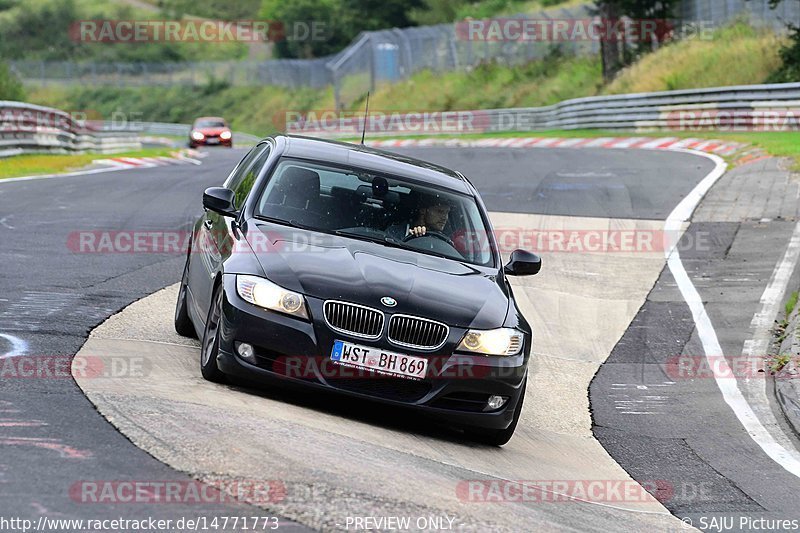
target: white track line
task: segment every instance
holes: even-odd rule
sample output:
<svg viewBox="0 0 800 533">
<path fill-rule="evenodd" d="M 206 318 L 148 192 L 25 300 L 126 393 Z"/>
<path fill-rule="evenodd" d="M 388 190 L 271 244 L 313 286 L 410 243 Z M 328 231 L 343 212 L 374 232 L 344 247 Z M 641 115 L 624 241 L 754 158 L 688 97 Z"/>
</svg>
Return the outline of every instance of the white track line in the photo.
<svg viewBox="0 0 800 533">
<path fill-rule="evenodd" d="M 22 355 L 26 352 L 28 347 L 27 342 L 12 335 L 0 333 L 0 337 L 5 339 L 11 343 L 12 347 L 11 351 L 0 355 L 0 359 L 4 359 L 8 358 L 15 357 Z"/>
<path fill-rule="evenodd" d="M 760 299 L 761 307 L 750 322 L 753 336 L 750 340 L 745 341 L 742 356 L 748 360 L 762 359 L 767 353 L 771 338 L 771 328 L 781 306 L 782 300 L 791 279 L 795 266 L 800 258 L 800 222 L 795 227 L 784 255 L 776 265 L 769 282 Z M 800 461 L 800 452 L 796 450 L 788 437 L 784 434 L 768 400 L 763 377 L 759 378 L 746 377 L 741 382 L 743 395 L 747 398 L 755 413 L 778 443 L 793 454 L 795 460 Z"/>
<path fill-rule="evenodd" d="M 734 375 L 725 358 L 713 325 L 704 307 L 702 299 L 687 273 L 680 259 L 676 238 L 665 251 L 668 266 L 683 297 L 690 309 L 710 368 L 715 368 L 715 380 L 725 401 L 733 411 L 746 431 L 769 457 L 793 475 L 800 477 L 800 463 L 791 452 L 779 444 L 766 429 L 744 397 L 739 389 L 737 380 L 729 377 Z M 689 219 L 699 202 L 711 187 L 725 172 L 727 165 L 719 156 L 691 150 L 678 150 L 708 158 L 715 162 L 716 166 L 675 208 L 665 222 L 665 234 L 679 236 L 681 224 Z"/>
<path fill-rule="evenodd" d="M 106 172 L 113 172 L 135 168 L 135 167 L 126 166 L 124 167 L 111 167 L 95 169 L 66 173 L 43 175 L 8 178 L 0 179 L 0 184 L 22 181 L 27 181 L 45 179 L 49 179 L 66 177 L 88 175 Z"/>
<path fill-rule="evenodd" d="M 159 165 L 154 162 L 149 162 L 145 164 L 133 165 L 109 159 L 102 159 L 95 162 L 105 162 L 114 166 L 64 173 L 17 177 L 0 179 L 0 184 L 15 182 L 78 176 L 89 175 L 98 173 L 111 172 L 126 170 L 152 168 Z M 202 161 L 184 156 L 179 158 L 170 159 L 171 164 L 181 164 L 185 162 L 197 165 L 202 164 Z"/>
</svg>

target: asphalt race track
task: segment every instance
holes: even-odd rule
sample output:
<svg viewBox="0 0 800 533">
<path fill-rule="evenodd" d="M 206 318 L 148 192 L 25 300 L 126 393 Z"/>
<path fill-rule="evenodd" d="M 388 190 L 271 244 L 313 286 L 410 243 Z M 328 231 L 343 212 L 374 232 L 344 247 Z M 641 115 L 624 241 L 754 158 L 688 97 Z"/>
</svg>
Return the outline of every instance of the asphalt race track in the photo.
<svg viewBox="0 0 800 533">
<path fill-rule="evenodd" d="M 3 378 L 0 382 L 0 497 L 19 517 L 128 518 L 278 514 L 283 529 L 347 529 L 346 517 L 395 515 L 445 517 L 464 530 L 681 530 L 684 516 L 701 528 L 700 517 L 723 513 L 796 519 L 800 480 L 761 451 L 726 403 L 713 379 L 682 380 L 663 374 L 664 362 L 676 355 L 703 355 L 691 314 L 661 253 L 544 253 L 542 275 L 518 281 L 515 291 L 534 329 L 534 354 L 523 418 L 514 439 L 501 450 L 463 442 L 456 433 L 395 412 L 387 413 L 364 405 L 247 388 L 247 384 L 219 386 L 201 381 L 195 364 L 196 346 L 171 334 L 172 292 L 146 297 L 178 281 L 184 258 L 180 253 L 86 253 L 74 247 L 81 231 L 186 231 L 199 212 L 202 190 L 221 183 L 244 151 L 211 150 L 201 166 L 172 166 L 0 184 L 0 355 L 0 365 L 19 356 L 71 356 L 82 349 L 103 358 L 116 349 L 149 357 L 145 379 L 92 380 Z M 715 168 L 712 160 L 692 154 L 637 150 L 416 148 L 397 150 L 463 171 L 481 191 L 496 228 L 660 230 L 671 211 Z M 697 210 L 684 238 L 682 255 L 726 354 L 740 355 L 765 290 L 796 226 L 756 205 L 757 185 L 750 192 L 741 168 L 722 177 Z M 75 495 L 74 486 L 88 480 L 213 480 L 218 477 L 283 480 L 288 497 L 259 507 L 242 504 L 88 504 Z M 482 503 L 465 499 L 459 489 L 468 480 L 628 481 L 628 474 L 644 485 L 669 488 L 657 498 Z M 726 189 L 740 190 L 733 202 L 750 202 L 737 213 L 721 212 Z M 108 317 L 145 297 L 99 329 L 84 347 L 90 333 Z M 786 446 L 796 445 L 779 427 L 767 427 Z M 755 397 L 764 380 L 750 385 Z"/>
</svg>

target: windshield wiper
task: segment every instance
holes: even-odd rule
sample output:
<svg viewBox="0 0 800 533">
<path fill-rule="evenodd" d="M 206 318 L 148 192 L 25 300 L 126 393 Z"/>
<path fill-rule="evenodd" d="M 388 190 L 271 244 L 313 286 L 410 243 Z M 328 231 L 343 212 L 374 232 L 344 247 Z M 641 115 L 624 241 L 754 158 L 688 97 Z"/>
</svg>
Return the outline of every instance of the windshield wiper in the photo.
<svg viewBox="0 0 800 533">
<path fill-rule="evenodd" d="M 453 257 L 437 251 L 422 249 L 410 246 L 401 241 L 389 236 L 371 236 L 360 233 L 338 230 L 334 232 L 337 235 L 369 241 L 388 246 L 416 252 L 456 261 L 462 261 L 463 257 L 461 258 Z"/>
<path fill-rule="evenodd" d="M 337 230 L 333 232 L 339 236 L 343 236 L 390 246 L 407 249 L 400 241 L 388 236 L 376 236 L 366 235 L 362 233 L 346 231 L 347 230 Z"/>
</svg>

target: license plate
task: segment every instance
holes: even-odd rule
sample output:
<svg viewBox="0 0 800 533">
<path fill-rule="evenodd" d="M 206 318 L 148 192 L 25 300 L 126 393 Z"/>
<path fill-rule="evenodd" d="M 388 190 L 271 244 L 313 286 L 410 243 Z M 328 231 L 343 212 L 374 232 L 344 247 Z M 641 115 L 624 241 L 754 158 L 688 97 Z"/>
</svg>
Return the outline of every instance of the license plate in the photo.
<svg viewBox="0 0 800 533">
<path fill-rule="evenodd" d="M 378 373 L 414 379 L 422 379 L 426 375 L 428 360 L 424 358 L 390 352 L 373 347 L 364 346 L 342 341 L 335 340 L 331 354 L 331 360 L 344 365 L 373 370 Z"/>
<path fill-rule="evenodd" d="M 208 138 L 207 140 L 207 144 L 219 144 L 220 142 L 221 141 L 217 138 Z"/>
</svg>

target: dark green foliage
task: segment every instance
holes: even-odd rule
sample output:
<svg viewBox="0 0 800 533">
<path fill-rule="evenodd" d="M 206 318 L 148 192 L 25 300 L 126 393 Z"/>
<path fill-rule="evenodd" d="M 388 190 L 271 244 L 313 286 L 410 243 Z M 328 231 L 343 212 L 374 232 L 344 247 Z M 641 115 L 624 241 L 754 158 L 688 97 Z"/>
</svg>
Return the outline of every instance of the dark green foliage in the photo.
<svg viewBox="0 0 800 533">
<path fill-rule="evenodd" d="M 162 41 L 129 43 L 85 42 L 79 40 L 77 25 L 81 20 L 132 20 L 144 18 L 141 12 L 135 12 L 129 5 L 113 4 L 88 7 L 73 0 L 0 0 L 0 58 L 8 60 L 100 61 L 143 62 L 165 62 L 201 59 L 213 59 L 214 53 L 230 59 L 244 54 L 245 48 L 240 42 L 223 47 L 220 43 L 179 43 Z M 166 16 L 158 13 L 150 13 L 149 18 L 163 20 Z"/>
<path fill-rule="evenodd" d="M 624 16 L 636 21 L 652 20 L 663 21 L 672 20 L 674 16 L 673 12 L 680 0 L 595 0 L 595 13 L 608 24 L 613 24 Z M 643 40 L 632 43 L 611 39 L 601 41 L 601 54 L 603 62 L 603 73 L 605 81 L 610 81 L 623 68 L 633 63 L 643 54 L 652 51 L 655 43 Z"/>
<path fill-rule="evenodd" d="M 770 76 L 768 82 L 774 83 L 795 82 L 800 82 L 800 26 L 790 21 L 786 23 L 789 31 L 789 42 L 780 49 L 779 53 L 783 63 L 781 68 Z M 780 4 L 782 0 L 770 0 L 770 6 L 773 10 Z M 800 2 L 800 0 L 794 0 Z"/>
<path fill-rule="evenodd" d="M 159 0 L 158 5 L 164 15 L 168 18 L 180 18 L 185 15 L 200 17 L 217 20 L 252 20 L 257 18 L 261 5 L 261 0 Z"/>
<path fill-rule="evenodd" d="M 22 85 L 18 79 L 10 72 L 6 64 L 0 61 L 0 100 L 13 100 L 22 101 L 25 97 L 25 93 Z"/>
<path fill-rule="evenodd" d="M 349 44 L 360 32 L 397 27 L 406 27 L 416 24 L 409 16 L 413 10 L 422 6 L 422 0 L 294 0 L 290 2 L 275 0 L 264 0 L 260 18 L 282 23 L 288 38 L 276 43 L 276 53 L 279 57 L 294 58 L 304 58 L 319 57 L 337 52 Z M 317 35 L 311 35 L 312 24 L 316 24 L 318 29 Z"/>
</svg>

